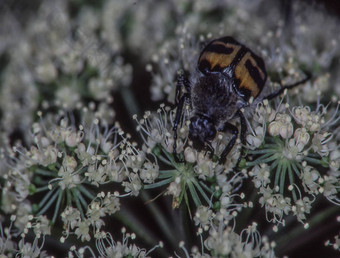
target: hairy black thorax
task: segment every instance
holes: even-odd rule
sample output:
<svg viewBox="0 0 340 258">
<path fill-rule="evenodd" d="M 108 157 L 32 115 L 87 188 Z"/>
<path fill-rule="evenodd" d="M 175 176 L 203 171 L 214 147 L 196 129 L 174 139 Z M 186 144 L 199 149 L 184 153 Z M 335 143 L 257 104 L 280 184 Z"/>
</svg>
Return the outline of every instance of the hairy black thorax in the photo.
<svg viewBox="0 0 340 258">
<path fill-rule="evenodd" d="M 203 115 L 209 117 L 214 121 L 217 128 L 219 127 L 227 121 L 233 118 L 237 110 L 247 105 L 243 98 L 237 94 L 234 84 L 233 80 L 227 76 L 220 73 L 216 73 L 208 76 L 204 76 L 198 77 L 196 82 L 193 85 L 191 91 L 191 102 L 193 110 L 195 110 L 195 115 Z"/>
</svg>

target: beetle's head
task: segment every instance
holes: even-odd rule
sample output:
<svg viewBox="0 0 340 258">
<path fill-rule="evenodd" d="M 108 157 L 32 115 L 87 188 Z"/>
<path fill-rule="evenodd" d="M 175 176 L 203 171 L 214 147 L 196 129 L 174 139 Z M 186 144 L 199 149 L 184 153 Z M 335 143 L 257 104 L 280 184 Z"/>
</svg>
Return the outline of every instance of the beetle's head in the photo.
<svg viewBox="0 0 340 258">
<path fill-rule="evenodd" d="M 190 138 L 197 147 L 203 147 L 206 142 L 209 142 L 213 140 L 216 134 L 216 129 L 212 120 L 212 119 L 206 116 L 202 115 L 195 115 L 190 119 L 189 136 Z"/>
</svg>

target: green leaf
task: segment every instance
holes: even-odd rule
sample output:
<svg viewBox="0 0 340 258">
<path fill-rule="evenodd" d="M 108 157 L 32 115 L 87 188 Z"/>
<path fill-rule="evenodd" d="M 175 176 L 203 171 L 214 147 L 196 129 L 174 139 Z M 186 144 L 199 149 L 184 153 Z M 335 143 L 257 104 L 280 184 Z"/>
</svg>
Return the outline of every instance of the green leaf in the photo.
<svg viewBox="0 0 340 258">
<path fill-rule="evenodd" d="M 188 182 L 187 184 L 191 195 L 195 203 L 195 204 L 197 207 L 202 205 L 197 193 L 195 188 L 193 184 L 191 183 L 193 182 Z"/>
<path fill-rule="evenodd" d="M 193 183 L 196 187 L 202 196 L 208 204 L 210 203 L 210 199 L 209 198 L 206 194 L 202 188 L 198 183 L 196 180 L 194 181 L 193 182 Z"/>
<path fill-rule="evenodd" d="M 144 184 L 144 189 L 150 189 L 159 187 L 167 184 L 175 180 L 171 177 L 171 178 L 166 179 L 158 182 L 156 183 L 145 185 Z"/>
</svg>

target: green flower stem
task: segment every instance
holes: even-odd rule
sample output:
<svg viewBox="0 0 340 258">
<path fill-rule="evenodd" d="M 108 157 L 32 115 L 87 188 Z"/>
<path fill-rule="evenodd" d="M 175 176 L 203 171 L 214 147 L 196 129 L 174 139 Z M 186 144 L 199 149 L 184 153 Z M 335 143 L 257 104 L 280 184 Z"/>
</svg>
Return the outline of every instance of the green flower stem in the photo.
<svg viewBox="0 0 340 258">
<path fill-rule="evenodd" d="M 40 206 L 38 207 L 40 207 L 44 206 L 47 201 L 52 197 L 50 196 L 54 194 L 53 193 L 59 188 L 55 188 L 53 189 L 48 191 L 48 192 L 40 202 L 38 205 Z"/>
<path fill-rule="evenodd" d="M 74 195 L 75 198 L 80 200 L 80 202 L 83 206 L 86 211 L 88 207 L 88 204 L 82 194 L 77 187 L 76 189 L 75 187 L 74 193 L 73 191 Z"/>
<path fill-rule="evenodd" d="M 289 181 L 290 185 L 294 185 L 294 175 L 292 169 L 290 165 L 288 165 L 288 169 Z M 297 201 L 297 197 L 296 192 L 294 187 L 292 191 L 293 199 L 295 201 Z"/>
<path fill-rule="evenodd" d="M 274 187 L 279 185 L 279 181 L 281 172 L 282 172 L 281 168 L 282 166 L 282 162 L 279 162 L 275 173 Z"/>
<path fill-rule="evenodd" d="M 47 184 L 46 186 L 37 188 L 36 189 L 34 193 L 36 193 L 45 191 L 49 190 L 49 186 Z"/>
<path fill-rule="evenodd" d="M 181 191 L 183 192 L 182 197 L 180 197 L 180 199 L 179 203 L 182 203 L 183 196 L 184 198 L 187 209 L 189 213 L 189 217 L 192 218 L 191 212 L 189 208 L 190 206 L 187 194 L 187 193 L 186 189 L 185 191 Z M 185 227 L 188 225 L 184 223 L 183 227 Z M 184 219 L 188 217 L 187 216 L 183 216 Z"/>
<path fill-rule="evenodd" d="M 286 163 L 288 162 L 286 161 L 283 162 L 283 167 L 281 172 L 280 181 L 280 194 L 282 194 L 283 196 L 284 192 L 285 181 L 286 179 L 287 167 L 290 166 Z"/>
<path fill-rule="evenodd" d="M 200 186 L 201 186 L 208 192 L 211 194 L 212 194 L 215 192 L 210 188 L 202 181 L 199 182 Z"/>
<path fill-rule="evenodd" d="M 313 164 L 322 165 L 323 164 L 322 160 L 314 158 L 312 158 L 307 156 L 303 158 L 305 159 L 303 160 L 305 160 Z"/>
<path fill-rule="evenodd" d="M 173 180 L 174 182 L 174 177 L 173 179 L 172 177 L 158 182 L 157 183 L 149 184 L 144 186 L 144 189 L 150 189 L 159 187 L 167 184 L 172 182 Z"/>
<path fill-rule="evenodd" d="M 170 165 L 175 167 L 177 169 L 175 170 L 182 171 L 183 169 L 183 163 L 177 163 L 174 158 L 173 155 L 168 152 L 162 147 L 162 151 L 170 162 L 171 162 Z"/>
<path fill-rule="evenodd" d="M 192 182 L 187 182 L 187 185 L 191 194 L 193 201 L 194 199 L 195 204 L 197 207 L 202 205 L 195 188 Z"/>
<path fill-rule="evenodd" d="M 271 137 L 266 137 L 265 140 L 266 144 L 265 142 L 265 148 L 275 150 L 275 149 L 280 150 L 282 149 L 283 145 L 283 143 L 281 139 L 279 138 L 273 137 L 275 138 Z M 271 142 L 273 143 L 268 143 Z"/>
<path fill-rule="evenodd" d="M 247 166 L 249 167 L 257 165 L 263 163 L 267 163 L 272 161 L 278 158 L 275 154 L 273 155 L 272 153 L 268 153 L 264 155 L 260 158 L 256 160 L 251 162 L 247 162 L 246 165 Z"/>
<path fill-rule="evenodd" d="M 292 162 L 291 164 L 295 173 L 299 179 L 301 174 L 300 172 L 303 168 L 302 167 L 300 164 L 301 163 L 296 162 Z"/>
<path fill-rule="evenodd" d="M 59 191 L 58 198 L 57 200 L 55 209 L 54 214 L 52 219 L 52 223 L 54 224 L 57 218 L 59 209 L 60 209 L 62 197 L 63 195 L 63 191 Z"/>
<path fill-rule="evenodd" d="M 159 174 L 158 178 L 162 178 L 160 179 L 165 178 L 174 177 L 178 172 L 177 170 L 162 170 L 158 172 L 160 173 Z"/>
<path fill-rule="evenodd" d="M 72 193 L 73 197 L 73 198 L 71 197 L 74 201 L 81 215 L 82 219 L 86 216 L 85 215 L 81 204 L 79 199 L 77 195 L 77 192 L 75 188 L 73 188 L 69 190 L 66 191 L 70 191 Z"/>
<path fill-rule="evenodd" d="M 49 208 L 56 199 L 58 196 L 58 191 L 56 191 L 50 199 L 49 198 L 46 198 L 50 200 L 44 205 L 44 206 L 37 215 L 38 216 L 44 214 L 46 210 L 50 209 Z M 39 207 L 43 207 L 41 206 L 39 205 Z"/>
<path fill-rule="evenodd" d="M 273 155 L 269 157 L 264 159 L 260 159 L 261 163 L 268 163 L 272 161 L 277 159 L 278 158 L 277 155 Z"/>
<path fill-rule="evenodd" d="M 193 182 L 193 183 L 201 194 L 203 198 L 204 198 L 208 205 L 210 202 L 210 200 L 200 185 L 196 180 L 191 181 Z"/>
<path fill-rule="evenodd" d="M 278 159 L 274 160 L 274 161 L 270 166 L 270 170 L 273 170 L 277 165 L 278 167 L 279 162 L 280 164 L 280 159 Z"/>
<path fill-rule="evenodd" d="M 156 156 L 158 157 L 157 158 L 165 164 L 171 166 L 172 166 L 172 163 L 170 162 L 166 159 L 160 154 Z"/>
<path fill-rule="evenodd" d="M 77 187 L 80 192 L 82 193 L 88 198 L 92 200 L 95 199 L 96 196 L 85 188 L 82 184 L 79 184 Z"/>
<path fill-rule="evenodd" d="M 171 164 L 176 163 L 172 155 L 169 154 L 171 153 L 168 153 L 162 146 L 162 151 L 170 162 L 172 162 L 169 164 L 173 165 Z"/>
<path fill-rule="evenodd" d="M 39 168 L 35 169 L 34 173 L 38 174 L 43 176 L 54 177 L 56 176 L 56 172 L 52 171 Z"/>
<path fill-rule="evenodd" d="M 308 157 L 311 158 L 315 158 L 319 160 L 321 158 L 323 158 L 319 155 L 321 154 L 310 152 L 312 153 L 308 153 Z"/>
<path fill-rule="evenodd" d="M 248 154 L 258 155 L 259 154 L 265 154 L 269 153 L 273 154 L 277 152 L 273 151 L 273 149 L 269 149 L 265 148 L 267 149 L 257 150 L 252 150 L 254 151 L 250 150 L 249 149 Z M 266 147 L 268 146 L 266 145 L 265 145 Z"/>
</svg>

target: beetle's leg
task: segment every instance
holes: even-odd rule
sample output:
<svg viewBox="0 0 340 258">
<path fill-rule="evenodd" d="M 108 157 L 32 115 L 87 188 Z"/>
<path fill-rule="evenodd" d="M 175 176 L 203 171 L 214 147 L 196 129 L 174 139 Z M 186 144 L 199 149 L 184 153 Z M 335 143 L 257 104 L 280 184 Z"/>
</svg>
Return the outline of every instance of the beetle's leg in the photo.
<svg viewBox="0 0 340 258">
<path fill-rule="evenodd" d="M 243 148 L 246 144 L 246 135 L 248 127 L 246 121 L 246 120 L 241 110 L 238 110 L 236 114 L 237 115 L 239 116 L 240 120 L 241 127 L 241 131 L 240 138 L 242 146 L 240 155 L 239 159 L 238 163 L 239 162 L 243 155 Z"/>
<path fill-rule="evenodd" d="M 238 131 L 237 127 L 233 125 L 228 122 L 226 122 L 223 127 L 221 131 L 223 132 L 228 131 L 232 133 L 232 136 L 229 142 L 223 151 L 221 155 L 219 160 L 219 164 L 224 164 L 226 160 L 226 157 L 233 147 L 234 146 L 238 135 Z"/>
<path fill-rule="evenodd" d="M 182 89 L 184 87 L 186 91 L 187 92 L 189 93 L 191 89 L 190 81 L 189 80 L 189 76 L 187 74 L 181 73 L 180 73 L 177 80 L 176 89 L 175 99 L 175 103 L 177 106 L 179 102 Z"/>
<path fill-rule="evenodd" d="M 237 138 L 238 132 L 238 131 L 237 127 L 231 124 L 227 123 L 226 123 L 224 127 L 224 131 L 228 130 L 229 131 L 233 134 L 232 138 L 222 153 L 220 157 L 219 163 L 222 164 L 226 161 L 226 157 L 231 150 L 235 144 Z M 246 120 L 241 110 L 238 110 L 236 113 L 237 116 L 239 116 L 241 125 L 241 129 L 240 138 L 242 145 L 243 145 L 241 149 L 240 155 L 237 162 L 236 167 L 237 167 L 243 155 L 243 146 L 247 144 L 246 143 L 246 139 L 247 127 Z"/>
<path fill-rule="evenodd" d="M 210 153 L 209 156 L 210 160 L 213 156 L 214 154 L 214 149 L 211 144 L 210 142 L 206 142 L 205 144 L 206 150 L 206 154 L 209 150 Z"/>
<path fill-rule="evenodd" d="M 246 144 L 246 135 L 248 127 L 247 126 L 246 120 L 241 110 L 238 110 L 236 113 L 237 116 L 239 116 L 241 125 L 241 129 L 240 138 L 242 145 L 239 157 L 235 167 L 238 167 L 239 163 L 240 162 L 244 152 L 244 147 Z M 241 180 L 235 187 L 232 192 L 233 193 L 237 192 L 243 185 L 243 180 Z"/>
<path fill-rule="evenodd" d="M 177 145 L 177 131 L 178 125 L 180 122 L 182 117 L 182 113 L 185 101 L 190 98 L 190 97 L 189 93 L 184 93 L 182 97 L 181 97 L 177 106 L 177 108 L 174 123 L 173 128 L 174 134 L 174 138 L 173 153 L 176 160 L 177 157 L 176 153 Z"/>
<path fill-rule="evenodd" d="M 241 125 L 241 131 L 240 138 L 242 145 L 246 145 L 246 135 L 248 127 L 247 126 L 246 120 L 241 110 L 238 110 L 236 113 L 237 116 L 239 116 Z"/>
<path fill-rule="evenodd" d="M 274 92 L 263 98 L 263 99 L 267 99 L 270 100 L 278 96 L 282 93 L 287 89 L 291 89 L 297 86 L 306 82 L 312 78 L 310 77 L 312 77 L 310 73 L 304 73 L 306 74 L 306 78 L 302 79 L 302 80 L 297 82 L 290 85 L 284 86 L 282 87 L 278 90 Z"/>
<path fill-rule="evenodd" d="M 177 106 L 173 129 L 174 133 L 174 138 L 173 153 L 176 160 L 177 160 L 176 150 L 177 148 L 177 128 L 179 123 L 180 123 L 182 116 L 183 109 L 185 101 L 190 98 L 190 93 L 191 87 L 189 79 L 189 74 L 183 72 L 179 74 L 177 81 L 176 88 L 175 103 Z M 182 95 L 181 95 L 183 86 L 187 92 Z"/>
<path fill-rule="evenodd" d="M 175 101 L 175 105 L 178 105 L 180 100 L 181 93 L 183 85 L 183 76 L 184 75 L 180 74 L 178 79 L 177 81 L 176 88 Z"/>
</svg>

